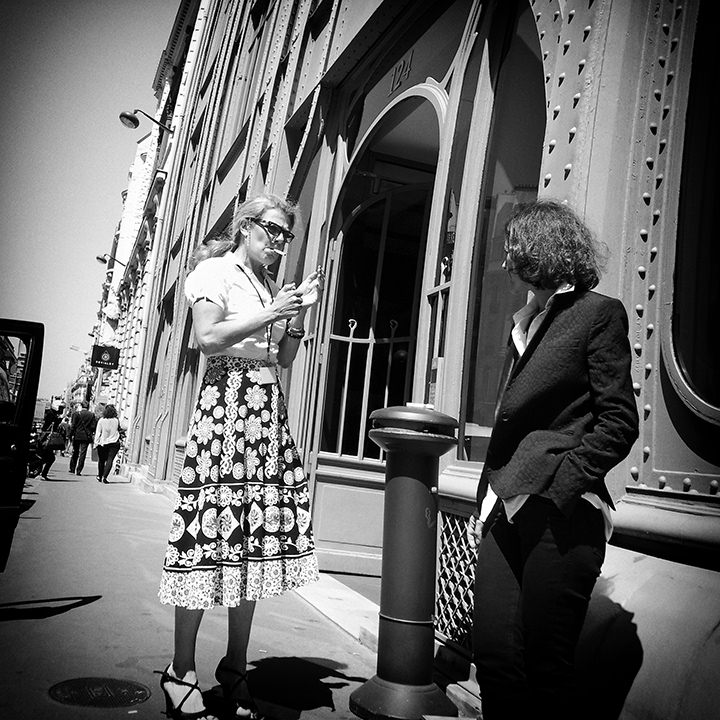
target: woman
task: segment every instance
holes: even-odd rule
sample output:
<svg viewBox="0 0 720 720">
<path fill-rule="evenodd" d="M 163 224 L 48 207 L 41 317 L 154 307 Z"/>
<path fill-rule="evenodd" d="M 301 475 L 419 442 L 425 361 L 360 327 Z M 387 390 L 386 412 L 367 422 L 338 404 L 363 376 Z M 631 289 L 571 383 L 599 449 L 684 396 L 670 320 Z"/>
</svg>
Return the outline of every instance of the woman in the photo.
<svg viewBox="0 0 720 720">
<path fill-rule="evenodd" d="M 479 542 L 475 591 L 474 654 L 485 719 L 523 717 L 563 719 L 582 716 L 573 698 L 573 657 L 594 585 L 600 572 L 611 527 L 612 500 L 605 483 L 605 474 L 627 456 L 638 434 L 638 417 L 632 387 L 627 313 L 620 301 L 591 291 L 599 282 L 600 252 L 589 230 L 568 206 L 551 201 L 540 201 L 518 208 L 507 223 L 505 267 L 513 284 L 531 291 L 529 303 L 514 315 L 505 378 L 478 490 L 479 518 L 471 523 L 472 541 Z"/>
<path fill-rule="evenodd" d="M 109 404 L 105 407 L 102 418 L 97 423 L 94 440 L 98 456 L 98 470 L 97 481 L 108 484 L 108 477 L 112 470 L 115 459 L 120 447 L 120 425 L 114 405 Z"/>
<path fill-rule="evenodd" d="M 49 442 L 51 434 L 59 432 L 60 420 L 56 411 L 52 408 L 46 408 L 44 415 L 42 429 L 39 440 L 39 454 L 42 460 L 42 466 L 40 472 L 41 477 L 47 481 L 49 478 L 49 472 L 56 459 L 56 451 L 61 446 L 58 444 L 53 446 Z"/>
<path fill-rule="evenodd" d="M 322 270 L 315 271 L 297 289 L 293 282 L 278 289 L 267 274 L 267 267 L 284 254 L 283 247 L 292 240 L 297 211 L 290 203 L 266 194 L 245 202 L 236 209 L 231 238 L 212 241 L 195 252 L 196 266 L 186 279 L 185 292 L 191 305 L 195 337 L 202 352 L 207 356 L 207 367 L 191 422 L 159 595 L 163 603 L 176 605 L 174 657 L 161 679 L 169 715 L 174 718 L 213 718 L 204 705 L 195 674 L 195 645 L 203 610 L 219 605 L 228 607 L 227 652 L 214 673 L 233 716 L 259 718 L 247 685 L 246 655 L 256 600 L 277 595 L 318 579 L 310 517 L 307 480 L 288 426 L 284 397 L 277 376 L 277 365 L 288 367 L 295 358 L 304 332 L 303 324 L 306 308 L 317 301 L 323 280 Z"/>
</svg>

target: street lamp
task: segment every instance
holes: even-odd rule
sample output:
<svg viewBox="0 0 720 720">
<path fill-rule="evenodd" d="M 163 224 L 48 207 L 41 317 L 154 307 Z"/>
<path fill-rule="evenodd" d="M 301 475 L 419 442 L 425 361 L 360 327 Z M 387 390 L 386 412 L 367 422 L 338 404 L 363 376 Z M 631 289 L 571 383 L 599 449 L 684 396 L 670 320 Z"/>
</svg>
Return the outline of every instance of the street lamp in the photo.
<svg viewBox="0 0 720 720">
<path fill-rule="evenodd" d="M 113 256 L 107 253 L 106 253 L 101 256 L 99 255 L 95 257 L 97 261 L 102 264 L 107 264 L 108 260 L 112 260 L 113 262 L 118 264 L 126 268 L 126 263 L 123 263 Z"/>
<path fill-rule="evenodd" d="M 131 129 L 136 129 L 139 125 L 139 119 L 136 114 L 140 113 L 157 125 L 171 134 L 175 131 L 174 130 L 164 125 L 145 112 L 139 109 L 135 109 L 132 111 L 122 111 L 119 115 L 119 119 L 123 125 Z"/>
</svg>

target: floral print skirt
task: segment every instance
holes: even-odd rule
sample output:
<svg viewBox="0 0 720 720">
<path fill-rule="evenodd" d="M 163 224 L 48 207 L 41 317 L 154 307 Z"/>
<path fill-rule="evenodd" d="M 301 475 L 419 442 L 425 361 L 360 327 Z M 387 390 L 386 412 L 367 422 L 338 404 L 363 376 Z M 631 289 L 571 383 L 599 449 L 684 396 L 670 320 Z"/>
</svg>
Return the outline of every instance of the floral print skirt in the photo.
<svg viewBox="0 0 720 720">
<path fill-rule="evenodd" d="M 232 607 L 244 600 L 255 600 L 274 596 L 318 579 L 318 567 L 314 550 L 307 479 L 289 429 L 284 397 L 278 381 L 266 382 L 274 367 L 265 362 L 227 356 L 210 356 L 189 431 L 184 464 L 179 483 L 159 592 L 160 602 L 192 609 L 207 609 L 217 605 Z"/>
</svg>

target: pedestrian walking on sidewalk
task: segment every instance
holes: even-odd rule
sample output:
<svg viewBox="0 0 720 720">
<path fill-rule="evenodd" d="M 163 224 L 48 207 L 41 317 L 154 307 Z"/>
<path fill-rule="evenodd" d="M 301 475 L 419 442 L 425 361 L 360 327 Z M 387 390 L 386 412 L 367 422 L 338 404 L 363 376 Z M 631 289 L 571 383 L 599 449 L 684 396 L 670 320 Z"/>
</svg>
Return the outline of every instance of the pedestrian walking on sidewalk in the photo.
<svg viewBox="0 0 720 720">
<path fill-rule="evenodd" d="M 500 398 L 478 490 L 479 515 L 472 540 L 479 542 L 475 588 L 474 655 L 485 720 L 532 717 L 541 720 L 566 720 L 583 716 L 575 691 L 574 654 L 595 582 L 601 570 L 606 543 L 612 529 L 610 510 L 614 506 L 605 481 L 606 473 L 626 457 L 638 435 L 638 416 L 632 385 L 627 313 L 619 300 L 590 291 L 598 282 L 602 256 L 589 229 L 567 205 L 545 200 L 519 207 L 506 224 L 504 266 L 514 287 L 531 291 L 531 300 L 515 314 Z"/>
<path fill-rule="evenodd" d="M 260 718 L 246 680 L 247 650 L 256 600 L 269 598 L 319 579 L 311 523 L 307 479 L 289 427 L 283 392 L 277 374 L 277 366 L 288 367 L 296 356 L 304 333 L 303 322 L 307 308 L 318 300 L 324 280 L 321 268 L 296 287 L 293 282 L 278 289 L 267 269 L 281 257 L 297 223 L 297 209 L 276 196 L 262 195 L 239 205 L 234 216 L 232 233 L 201 246 L 193 258 L 195 265 L 185 282 L 185 294 L 191 305 L 195 337 L 208 362 L 191 422 L 159 592 L 161 602 L 175 606 L 174 657 L 160 679 L 171 718 L 213 718 L 216 714 L 205 708 L 195 672 L 196 639 L 204 611 L 218 605 L 228 607 L 227 651 L 214 672 L 223 692 L 223 711 L 243 718 Z"/>
<path fill-rule="evenodd" d="M 64 439 L 64 446 L 59 453 L 63 456 L 71 452 L 70 419 L 70 414 L 68 411 L 64 411 L 58 430 L 62 435 Z"/>
<path fill-rule="evenodd" d="M 89 404 L 87 400 L 82 400 L 80 409 L 72 416 L 70 432 L 72 437 L 73 445 L 72 453 L 69 464 L 69 471 L 78 475 L 82 474 L 88 447 L 94 436 L 97 420 L 96 416 L 89 409 Z"/>
<path fill-rule="evenodd" d="M 42 466 L 40 471 L 40 475 L 47 480 L 50 469 L 54 463 L 56 458 L 56 450 L 60 449 L 59 436 L 60 419 L 56 411 L 52 407 L 45 410 L 42 428 L 38 442 L 38 448 L 39 454 L 42 460 Z"/>
<path fill-rule="evenodd" d="M 97 481 L 108 484 L 108 477 L 112 471 L 114 462 L 120 447 L 120 425 L 114 404 L 107 404 L 103 412 L 103 416 L 97 423 L 94 440 L 98 456 L 98 468 Z"/>
</svg>

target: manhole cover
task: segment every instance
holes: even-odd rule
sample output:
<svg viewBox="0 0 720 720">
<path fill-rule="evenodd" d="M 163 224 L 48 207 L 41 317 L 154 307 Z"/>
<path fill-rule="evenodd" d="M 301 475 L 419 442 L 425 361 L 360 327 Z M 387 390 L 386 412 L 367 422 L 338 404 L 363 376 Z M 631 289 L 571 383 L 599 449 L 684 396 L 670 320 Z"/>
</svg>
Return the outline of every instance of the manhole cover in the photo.
<svg viewBox="0 0 720 720">
<path fill-rule="evenodd" d="M 50 687 L 49 694 L 52 699 L 63 704 L 106 708 L 132 706 L 146 701 L 151 695 L 150 689 L 140 683 L 110 678 L 87 677 L 67 680 Z"/>
</svg>

